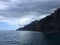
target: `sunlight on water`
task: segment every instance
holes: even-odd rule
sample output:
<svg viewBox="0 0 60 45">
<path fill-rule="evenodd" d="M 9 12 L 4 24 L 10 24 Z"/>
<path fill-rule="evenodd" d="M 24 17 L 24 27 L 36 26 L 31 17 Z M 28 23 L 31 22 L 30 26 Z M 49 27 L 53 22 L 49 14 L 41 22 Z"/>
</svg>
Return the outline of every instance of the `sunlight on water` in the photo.
<svg viewBox="0 0 60 45">
<path fill-rule="evenodd" d="M 33 44 L 34 45 L 47 45 L 44 34 L 40 32 L 28 31 L 20 31 L 19 33 L 18 31 L 19 41 L 20 41 L 22 45 L 24 44 L 29 45 Z"/>
<path fill-rule="evenodd" d="M 0 31 L 0 45 L 60 45 L 60 33 L 44 33 L 36 31 Z"/>
</svg>

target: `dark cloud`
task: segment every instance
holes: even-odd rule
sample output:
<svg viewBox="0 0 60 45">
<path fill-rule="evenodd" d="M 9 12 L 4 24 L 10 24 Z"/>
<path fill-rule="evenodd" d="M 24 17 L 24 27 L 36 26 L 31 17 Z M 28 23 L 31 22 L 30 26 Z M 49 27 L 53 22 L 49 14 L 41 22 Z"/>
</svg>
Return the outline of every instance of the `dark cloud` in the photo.
<svg viewBox="0 0 60 45">
<path fill-rule="evenodd" d="M 33 13 L 36 13 L 36 15 L 39 15 L 39 16 L 44 14 L 48 14 L 54 11 L 53 10 L 60 7 L 60 1 L 58 0 L 56 1 L 56 0 L 51 0 L 50 2 L 49 0 L 45 0 L 45 1 L 39 1 L 39 0 L 36 0 L 34 1 L 34 0 L 30 0 L 30 1 L 29 0 L 25 0 L 25 2 L 23 2 L 22 0 L 15 0 L 15 2 L 14 1 L 13 2 L 12 1 L 9 2 L 9 0 L 3 0 L 4 2 L 9 2 L 9 4 L 7 4 L 8 5 L 8 8 L 6 10 L 0 10 L 0 15 L 2 15 L 2 16 L 6 16 L 6 17 L 17 17 L 18 18 L 19 17 L 19 18 L 26 15 L 32 15 Z M 18 3 L 22 1 L 22 3 Z M 28 3 L 28 2 L 30 2 Z M 17 2 L 16 1 L 17 1 Z M 32 13 L 31 12 L 32 12 Z M 30 14 L 31 13 L 31 14 Z"/>
<path fill-rule="evenodd" d="M 13 25 L 14 27 L 19 26 L 20 26 L 20 27 L 30 23 L 33 21 L 39 19 L 37 20 L 44 18 L 42 17 L 46 17 L 46 15 L 48 15 L 58 8 L 60 8 L 60 0 L 0 0 L 0 22 L 3 22 L 9 25 Z"/>
</svg>

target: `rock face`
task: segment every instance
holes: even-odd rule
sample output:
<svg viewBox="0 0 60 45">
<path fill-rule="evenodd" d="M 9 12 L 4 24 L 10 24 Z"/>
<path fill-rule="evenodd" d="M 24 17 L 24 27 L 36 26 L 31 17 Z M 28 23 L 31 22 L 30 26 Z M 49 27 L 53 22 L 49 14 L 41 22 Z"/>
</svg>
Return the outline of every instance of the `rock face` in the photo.
<svg viewBox="0 0 60 45">
<path fill-rule="evenodd" d="M 46 17 L 41 20 L 37 21 L 37 20 L 28 25 L 25 26 L 25 27 L 17 29 L 18 30 L 25 30 L 38 31 L 51 32 L 59 32 L 60 30 L 60 8 L 56 9 L 58 10 L 54 10 L 56 11 L 50 15 Z"/>
</svg>

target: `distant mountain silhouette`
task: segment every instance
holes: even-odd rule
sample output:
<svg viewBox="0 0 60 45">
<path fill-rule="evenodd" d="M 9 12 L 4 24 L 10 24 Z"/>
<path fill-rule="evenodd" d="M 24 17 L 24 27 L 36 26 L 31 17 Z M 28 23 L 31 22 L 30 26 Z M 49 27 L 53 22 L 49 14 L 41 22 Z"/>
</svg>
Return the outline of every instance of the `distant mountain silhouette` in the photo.
<svg viewBox="0 0 60 45">
<path fill-rule="evenodd" d="M 34 31 L 38 31 L 51 32 L 59 32 L 60 30 L 60 9 L 59 7 L 56 11 L 55 9 L 55 12 L 48 16 L 38 21 L 37 20 L 32 22 L 32 23 L 27 25 L 22 28 L 17 29 L 17 31 L 22 30 L 27 30 Z"/>
</svg>

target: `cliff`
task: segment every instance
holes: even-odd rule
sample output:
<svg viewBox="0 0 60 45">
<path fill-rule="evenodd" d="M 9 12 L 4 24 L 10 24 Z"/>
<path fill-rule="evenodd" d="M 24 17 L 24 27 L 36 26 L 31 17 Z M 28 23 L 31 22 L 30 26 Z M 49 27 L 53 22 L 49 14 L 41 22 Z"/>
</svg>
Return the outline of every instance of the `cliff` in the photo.
<svg viewBox="0 0 60 45">
<path fill-rule="evenodd" d="M 51 32 L 59 32 L 60 30 L 60 9 L 59 7 L 56 11 L 55 9 L 55 12 L 48 16 L 38 21 L 37 20 L 28 25 L 27 25 L 22 28 L 17 29 L 17 31 L 22 30 L 27 30 L 34 31 L 38 31 Z"/>
</svg>

